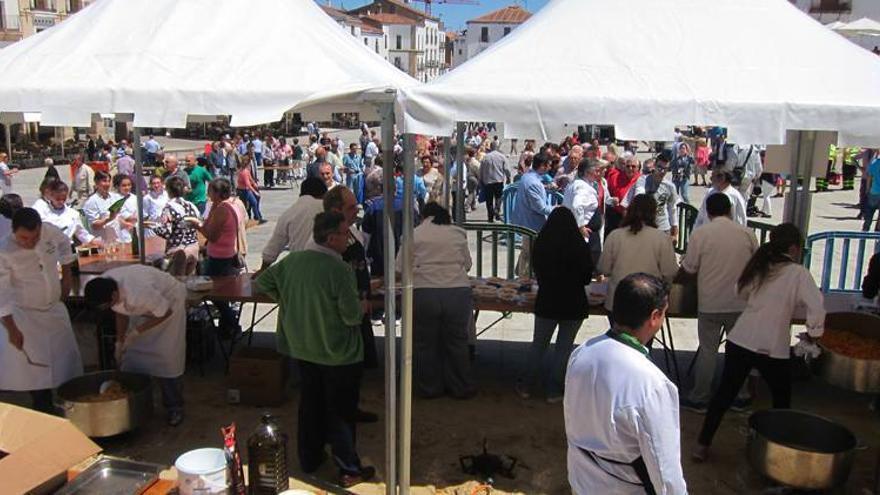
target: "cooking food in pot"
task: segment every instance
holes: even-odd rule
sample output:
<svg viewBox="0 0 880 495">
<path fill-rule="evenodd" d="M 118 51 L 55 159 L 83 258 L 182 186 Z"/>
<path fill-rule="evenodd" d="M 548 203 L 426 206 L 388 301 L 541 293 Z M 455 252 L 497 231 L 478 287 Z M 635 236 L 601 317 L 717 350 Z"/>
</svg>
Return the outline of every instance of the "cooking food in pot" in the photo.
<svg viewBox="0 0 880 495">
<path fill-rule="evenodd" d="M 112 382 L 103 392 L 92 394 L 88 394 L 81 396 L 77 399 L 80 402 L 104 402 L 128 398 L 129 393 L 119 382 Z"/>
<path fill-rule="evenodd" d="M 833 329 L 829 328 L 825 332 L 820 341 L 823 346 L 835 353 L 852 358 L 870 360 L 880 360 L 880 339 L 870 338 L 848 330 Z"/>
</svg>

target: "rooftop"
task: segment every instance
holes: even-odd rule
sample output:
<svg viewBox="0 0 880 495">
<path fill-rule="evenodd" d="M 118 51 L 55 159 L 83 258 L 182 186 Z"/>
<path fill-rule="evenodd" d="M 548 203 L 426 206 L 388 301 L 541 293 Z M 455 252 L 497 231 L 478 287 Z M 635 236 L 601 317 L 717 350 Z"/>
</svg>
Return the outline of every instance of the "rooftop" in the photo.
<svg viewBox="0 0 880 495">
<path fill-rule="evenodd" d="M 412 25 L 418 25 L 420 22 L 408 17 L 397 14 L 379 13 L 374 13 L 361 17 L 383 24 Z"/>
<path fill-rule="evenodd" d="M 356 17 L 350 15 L 343 11 L 330 6 L 324 5 L 319 6 L 332 18 L 338 22 L 344 22 L 350 25 L 356 25 L 361 24 L 361 20 Z"/>
<path fill-rule="evenodd" d="M 517 5 L 511 5 L 467 21 L 468 24 L 473 23 L 485 23 L 520 24 L 528 20 L 533 14 Z"/>
</svg>

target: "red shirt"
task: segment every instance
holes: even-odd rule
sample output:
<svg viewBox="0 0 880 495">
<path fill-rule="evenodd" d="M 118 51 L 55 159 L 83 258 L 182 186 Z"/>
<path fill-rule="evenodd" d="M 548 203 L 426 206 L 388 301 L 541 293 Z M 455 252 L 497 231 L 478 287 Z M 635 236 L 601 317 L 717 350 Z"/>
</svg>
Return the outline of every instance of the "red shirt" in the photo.
<svg viewBox="0 0 880 495">
<path fill-rule="evenodd" d="M 631 177 L 633 178 L 628 178 L 625 172 L 621 171 L 617 168 L 613 166 L 606 175 L 607 187 L 611 196 L 617 198 L 621 203 L 627 194 L 632 186 L 636 183 L 640 176 L 638 172 Z M 613 209 L 622 215 L 626 210 L 619 204 Z"/>
</svg>

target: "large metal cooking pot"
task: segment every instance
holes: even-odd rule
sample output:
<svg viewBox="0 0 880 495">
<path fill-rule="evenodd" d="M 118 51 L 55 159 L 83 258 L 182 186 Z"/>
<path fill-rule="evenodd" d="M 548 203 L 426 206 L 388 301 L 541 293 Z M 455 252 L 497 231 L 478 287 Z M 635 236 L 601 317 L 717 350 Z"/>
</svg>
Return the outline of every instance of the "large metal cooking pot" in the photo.
<svg viewBox="0 0 880 495">
<path fill-rule="evenodd" d="M 826 490 L 842 486 L 849 476 L 855 454 L 856 438 L 848 429 L 825 418 L 801 411 L 780 409 L 757 411 L 749 417 L 750 434 L 748 438 L 747 453 L 751 464 L 758 472 L 779 483 L 804 490 Z"/>
<path fill-rule="evenodd" d="M 817 374 L 830 384 L 842 388 L 862 393 L 880 393 L 880 360 L 870 360 L 853 358 L 836 353 L 823 346 L 823 352 L 816 361 L 814 369 Z M 834 329 L 847 330 L 871 338 L 880 340 L 880 318 L 871 314 L 846 312 L 847 313 L 831 313 L 826 316 L 825 329 Z"/>
<path fill-rule="evenodd" d="M 149 376 L 112 370 L 86 374 L 64 383 L 57 391 L 57 405 L 62 411 L 63 415 L 89 437 L 107 437 L 133 430 L 145 422 L 153 413 L 152 381 Z M 90 394 L 97 394 L 101 384 L 108 380 L 114 380 L 120 383 L 128 393 L 127 398 L 97 402 L 84 402 L 79 399 Z"/>
</svg>

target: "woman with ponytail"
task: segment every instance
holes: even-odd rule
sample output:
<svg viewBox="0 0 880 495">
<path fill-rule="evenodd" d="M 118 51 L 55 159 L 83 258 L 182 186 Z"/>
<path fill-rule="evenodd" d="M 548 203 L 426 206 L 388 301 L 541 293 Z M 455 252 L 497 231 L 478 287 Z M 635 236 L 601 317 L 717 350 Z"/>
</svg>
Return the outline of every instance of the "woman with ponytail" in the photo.
<svg viewBox="0 0 880 495">
<path fill-rule="evenodd" d="M 790 364 L 791 322 L 795 307 L 801 305 L 807 308 L 806 328 L 809 340 L 823 335 L 825 314 L 822 295 L 809 272 L 800 262 L 803 239 L 799 230 L 792 223 L 777 225 L 770 233 L 770 241 L 759 248 L 747 264 L 737 283 L 737 289 L 742 297 L 747 299 L 747 306 L 728 336 L 725 351 L 725 362 L 720 385 L 711 402 L 692 458 L 699 463 L 707 458 L 710 445 L 725 413 L 735 399 L 740 388 L 753 368 L 758 370 L 771 391 L 773 407 L 787 409 L 791 404 L 791 377 Z"/>
</svg>

